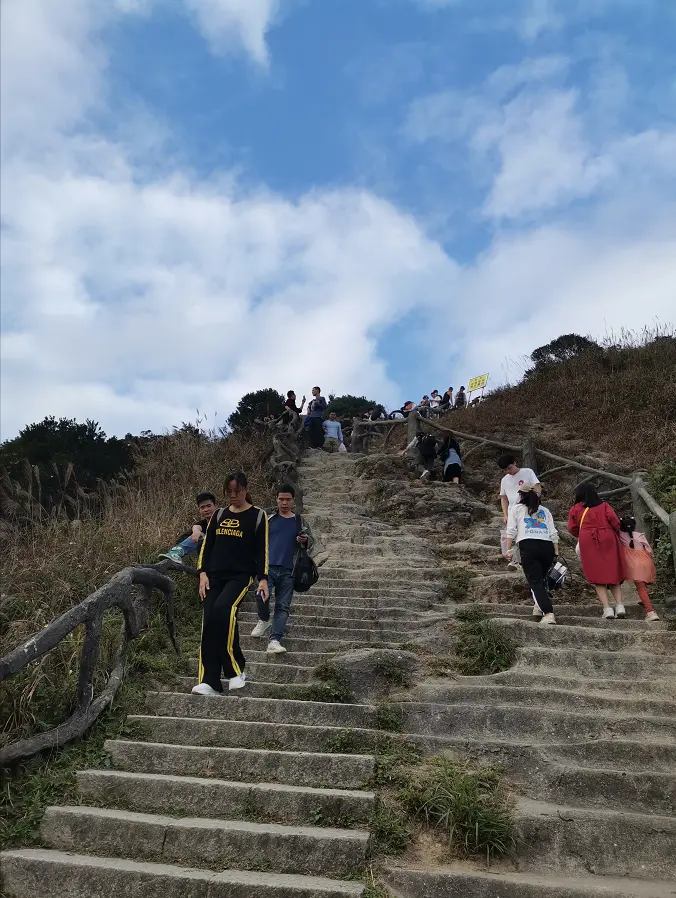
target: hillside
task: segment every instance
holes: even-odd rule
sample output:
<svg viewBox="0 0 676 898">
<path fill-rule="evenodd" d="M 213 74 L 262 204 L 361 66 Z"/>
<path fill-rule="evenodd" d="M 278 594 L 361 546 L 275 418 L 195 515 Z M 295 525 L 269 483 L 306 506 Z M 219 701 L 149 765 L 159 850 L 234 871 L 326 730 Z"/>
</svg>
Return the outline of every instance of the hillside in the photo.
<svg viewBox="0 0 676 898">
<path fill-rule="evenodd" d="M 537 435 L 539 445 L 565 455 L 582 453 L 592 450 L 605 454 L 621 467 L 636 470 L 676 461 L 676 338 L 672 336 L 651 336 L 638 345 L 634 341 L 589 349 L 569 358 L 532 368 L 520 384 L 495 390 L 478 406 L 448 415 L 445 423 L 462 431 L 518 440 L 527 430 Z"/>
</svg>

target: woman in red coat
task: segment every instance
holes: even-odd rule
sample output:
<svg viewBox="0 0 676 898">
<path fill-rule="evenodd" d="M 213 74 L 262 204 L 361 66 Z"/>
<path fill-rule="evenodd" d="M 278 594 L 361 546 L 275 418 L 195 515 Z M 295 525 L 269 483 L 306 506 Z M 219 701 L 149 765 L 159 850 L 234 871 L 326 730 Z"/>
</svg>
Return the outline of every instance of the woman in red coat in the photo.
<svg viewBox="0 0 676 898">
<path fill-rule="evenodd" d="M 625 578 L 622 550 L 619 536 L 620 528 L 619 519 L 610 505 L 600 499 L 595 488 L 589 483 L 578 485 L 575 494 L 575 504 L 569 511 L 568 528 L 571 534 L 579 538 L 579 552 L 583 573 L 587 581 L 595 587 L 599 599 L 603 607 L 603 618 L 624 618 L 626 612 L 622 601 L 621 584 Z M 615 604 L 615 610 L 611 607 L 608 597 L 608 588 L 612 594 Z"/>
</svg>

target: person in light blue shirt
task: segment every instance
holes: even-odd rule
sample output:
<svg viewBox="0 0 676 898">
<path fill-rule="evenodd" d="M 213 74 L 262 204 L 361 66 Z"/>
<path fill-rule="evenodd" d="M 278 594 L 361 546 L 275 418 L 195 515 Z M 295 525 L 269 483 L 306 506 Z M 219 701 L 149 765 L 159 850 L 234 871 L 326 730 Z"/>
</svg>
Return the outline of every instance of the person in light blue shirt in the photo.
<svg viewBox="0 0 676 898">
<path fill-rule="evenodd" d="M 343 441 L 343 436 L 340 421 L 337 420 L 337 416 L 335 412 L 331 412 L 328 419 L 323 421 L 323 427 L 326 438 L 325 445 L 329 452 L 338 450 Z"/>
</svg>

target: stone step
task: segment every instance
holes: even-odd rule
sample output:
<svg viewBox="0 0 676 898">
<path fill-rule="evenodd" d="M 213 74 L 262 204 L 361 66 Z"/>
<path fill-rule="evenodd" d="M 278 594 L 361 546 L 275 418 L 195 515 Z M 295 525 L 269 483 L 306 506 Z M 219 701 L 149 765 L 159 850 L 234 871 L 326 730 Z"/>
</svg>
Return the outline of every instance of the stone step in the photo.
<svg viewBox="0 0 676 898">
<path fill-rule="evenodd" d="M 247 782 L 272 782 L 319 788 L 357 789 L 363 786 L 373 774 L 374 760 L 372 756 L 366 755 L 319 753 L 246 748 L 237 748 L 109 740 L 105 745 L 115 768 L 124 771 L 213 778 Z"/>
<path fill-rule="evenodd" d="M 111 898 L 119 896 L 138 898 L 232 898 L 361 898 L 365 888 L 357 882 L 347 882 L 320 877 L 233 870 L 215 872 L 156 863 L 82 855 L 43 849 L 25 849 L 5 852 L 1 857 L 4 886 L 10 898 L 35 898 L 48 895 L 52 898 Z"/>
<path fill-rule="evenodd" d="M 622 621 L 612 622 L 610 626 L 593 628 L 580 626 L 540 626 L 537 622 L 520 620 L 516 618 L 497 617 L 493 619 L 504 627 L 520 645 L 539 646 L 550 648 L 559 648 L 574 647 L 578 649 L 597 649 L 603 651 L 643 652 L 652 656 L 657 655 L 676 654 L 676 633 L 655 631 L 647 626 L 640 632 L 621 630 L 617 625 Z"/>
<path fill-rule="evenodd" d="M 311 622 L 324 626 L 342 626 L 355 621 L 361 626 L 365 621 L 391 622 L 395 624 L 409 620 L 417 620 L 419 615 L 426 614 L 428 610 L 427 603 L 408 607 L 403 605 L 377 606 L 371 601 L 360 601 L 344 605 L 332 602 L 324 603 L 297 603 L 298 596 L 294 596 L 290 619 L 303 623 Z M 240 624 L 244 621 L 254 623 L 258 619 L 255 606 L 250 605 L 246 606 L 242 605 L 238 617 Z M 448 609 L 444 607 L 442 613 L 448 614 Z"/>
<path fill-rule="evenodd" d="M 309 683 L 295 683 L 273 682 L 248 677 L 245 689 L 247 698 L 260 698 L 310 700 Z M 183 692 L 190 693 L 197 680 L 195 676 L 180 676 L 175 679 Z M 277 669 L 283 672 L 289 668 L 281 666 Z"/>
<path fill-rule="evenodd" d="M 280 664 L 257 662 L 250 662 L 248 659 L 246 668 L 248 680 L 272 683 L 276 682 L 288 684 L 292 683 L 303 684 L 309 683 L 314 677 L 314 667 L 296 665 L 292 663 Z M 194 664 L 193 685 L 197 672 L 197 662 Z M 246 687 L 248 689 L 249 681 Z"/>
<path fill-rule="evenodd" d="M 287 635 L 306 636 L 315 633 L 319 636 L 333 636 L 336 629 L 341 629 L 348 632 L 375 631 L 387 633 L 406 633 L 413 629 L 420 629 L 439 620 L 441 615 L 423 612 L 417 617 L 412 617 L 409 610 L 409 617 L 400 619 L 380 617 L 372 612 L 371 617 L 343 617 L 329 613 L 320 616 L 315 613 L 308 613 L 309 609 L 292 609 L 286 629 Z M 238 618 L 240 628 L 246 633 L 250 625 L 251 629 L 259 621 L 256 613 L 239 611 Z"/>
<path fill-rule="evenodd" d="M 63 806 L 46 808 L 39 830 L 45 846 L 56 850 L 94 853 L 104 847 L 108 856 L 219 868 L 254 869 L 265 866 L 276 873 L 313 874 L 341 877 L 356 871 L 365 860 L 370 836 L 366 831 L 323 827 L 261 823 L 239 820 L 225 820 L 202 817 L 184 818 L 114 809 Z"/>
<path fill-rule="evenodd" d="M 418 869 L 397 868 L 389 867 L 383 876 L 394 898 L 674 898 L 674 889 L 672 884 L 624 878 L 587 875 L 580 876 L 548 875 L 491 871 L 485 872 L 438 868 L 431 873 Z"/>
<path fill-rule="evenodd" d="M 315 639 L 332 641 L 339 637 L 341 642 L 355 640 L 368 641 L 388 641 L 392 642 L 403 641 L 403 637 L 412 632 L 419 634 L 424 633 L 425 628 L 438 622 L 439 616 L 401 621 L 385 621 L 346 619 L 341 624 L 328 626 L 315 623 L 312 618 L 305 619 L 292 615 L 289 619 L 284 640 L 302 640 Z M 259 619 L 255 616 L 238 616 L 242 639 L 251 635 L 250 630 Z M 267 634 L 264 638 L 254 637 L 260 640 L 267 641 Z"/>
<path fill-rule="evenodd" d="M 485 738 L 517 736 L 528 733 L 529 740 L 541 743 L 581 739 L 621 737 L 653 739 L 676 745 L 676 717 L 638 715 L 620 716 L 617 709 L 611 706 L 605 711 L 582 712 L 547 708 L 532 703 L 530 707 L 499 702 L 478 707 L 472 703 L 450 702 L 443 704 L 434 704 L 407 702 L 398 704 L 403 714 L 402 729 L 409 732 L 449 737 L 470 737 L 479 733 Z"/>
<path fill-rule="evenodd" d="M 676 661 L 659 659 L 658 664 L 655 657 L 647 653 L 636 653 L 593 650 L 586 648 L 547 648 L 536 646 L 528 646 L 517 650 L 519 661 L 518 669 L 544 670 L 548 674 L 554 673 L 568 675 L 572 672 L 586 677 L 597 678 L 608 677 L 617 681 L 626 680 L 635 680 L 649 682 L 655 678 L 676 680 Z"/>
<path fill-rule="evenodd" d="M 676 818 L 621 811 L 581 808 L 525 799 L 520 799 L 515 810 L 516 855 L 520 870 L 531 872 L 582 875 L 592 872 L 598 876 L 624 876 L 640 879 L 656 879 L 674 883 L 676 879 Z"/>
<path fill-rule="evenodd" d="M 471 684 L 464 683 L 462 678 L 448 683 L 422 684 L 409 692 L 411 700 L 441 704 L 464 702 L 486 705 L 493 703 L 503 703 L 515 705 L 536 703 L 544 708 L 584 711 L 616 712 L 620 715 L 645 715 L 676 718 L 676 701 L 665 698 L 636 698 L 621 694 L 621 687 L 617 684 L 618 693 L 612 696 L 591 694 L 587 688 L 572 690 L 540 688 L 534 683 L 527 688 L 496 684 L 477 684 L 475 677 Z"/>
<path fill-rule="evenodd" d="M 476 602 L 456 605 L 456 609 L 473 608 L 479 609 L 490 615 L 503 616 L 511 615 L 527 617 L 532 615 L 533 602 L 513 603 L 498 603 Z M 601 615 L 602 610 L 599 603 L 575 604 L 557 601 L 556 593 L 553 597 L 557 619 L 562 616 L 602 620 Z M 641 620 L 646 616 L 643 607 L 637 604 L 626 604 L 628 619 Z M 617 620 L 607 622 L 610 624 L 621 624 L 627 621 Z M 434 610 L 443 610 L 446 606 L 440 605 Z"/>
<path fill-rule="evenodd" d="M 212 697 L 170 692 L 148 692 L 146 699 L 147 708 L 154 714 L 175 717 L 261 721 L 271 723 L 301 723 L 305 724 L 350 727 L 371 727 L 376 717 L 376 708 L 365 704 L 314 702 L 294 700 L 248 698 L 240 693 L 246 691 L 246 687 L 232 696 L 226 692 L 223 696 Z"/>
<path fill-rule="evenodd" d="M 128 719 L 140 725 L 153 742 L 180 745 L 239 747 L 256 747 L 290 751 L 329 752 L 339 745 L 342 738 L 348 730 L 359 745 L 371 746 L 382 735 L 382 731 L 367 728 L 332 726 L 319 723 L 315 725 L 286 723 L 270 723 L 263 721 L 241 721 L 210 719 L 132 715 Z"/>
<path fill-rule="evenodd" d="M 568 672 L 545 674 L 538 669 L 518 666 L 501 673 L 491 675 L 489 683 L 524 688 L 582 691 L 588 694 L 605 695 L 612 701 L 615 695 L 625 697 L 629 695 L 649 699 L 662 697 L 676 701 L 676 681 L 655 679 L 640 681 L 627 681 L 586 677 Z M 463 677 L 462 681 L 470 684 L 485 685 L 486 677 Z"/>
<path fill-rule="evenodd" d="M 279 665 L 288 665 L 306 667 L 313 669 L 333 657 L 333 652 L 304 652 L 294 651 L 293 653 L 267 654 L 265 644 L 259 640 L 255 640 L 257 647 L 246 651 L 246 658 L 247 670 L 251 664 Z M 188 658 L 187 663 L 189 667 L 196 671 L 198 664 L 197 658 Z"/>
<path fill-rule="evenodd" d="M 243 819 L 247 817 L 277 823 L 313 823 L 317 825 L 350 826 L 367 823 L 375 803 L 375 793 L 355 790 L 294 786 L 289 784 L 236 782 L 211 778 L 128 772 L 102 769 L 77 771 L 78 793 L 89 803 L 110 804 L 133 811 L 200 816 L 207 810 L 210 817 Z"/>
<path fill-rule="evenodd" d="M 353 636 L 350 632 L 343 635 L 336 634 L 331 638 L 309 637 L 293 637 L 285 638 L 284 643 L 288 651 L 296 653 L 305 652 L 329 654 L 348 648 L 373 644 L 380 646 L 398 648 L 405 640 L 405 634 L 398 631 L 383 634 L 377 631 L 369 630 L 363 630 Z M 265 646 L 259 638 L 253 637 L 245 633 L 240 633 L 240 645 L 245 655 L 252 650 L 261 651 L 261 644 Z"/>
</svg>

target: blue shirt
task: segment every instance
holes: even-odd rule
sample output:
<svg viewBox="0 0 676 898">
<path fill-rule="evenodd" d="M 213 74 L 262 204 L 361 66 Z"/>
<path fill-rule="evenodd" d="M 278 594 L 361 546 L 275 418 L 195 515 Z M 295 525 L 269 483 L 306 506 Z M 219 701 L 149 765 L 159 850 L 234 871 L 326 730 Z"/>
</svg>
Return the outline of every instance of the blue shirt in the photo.
<svg viewBox="0 0 676 898">
<path fill-rule="evenodd" d="M 340 422 L 337 420 L 334 421 L 329 419 L 324 421 L 323 426 L 326 433 L 329 438 L 334 438 L 339 440 L 339 442 L 343 442 L 343 436 Z"/>
<path fill-rule="evenodd" d="M 295 550 L 296 549 L 297 523 L 295 514 L 290 518 L 285 518 L 276 513 L 269 521 L 269 566 L 277 566 L 292 570 Z"/>
</svg>

